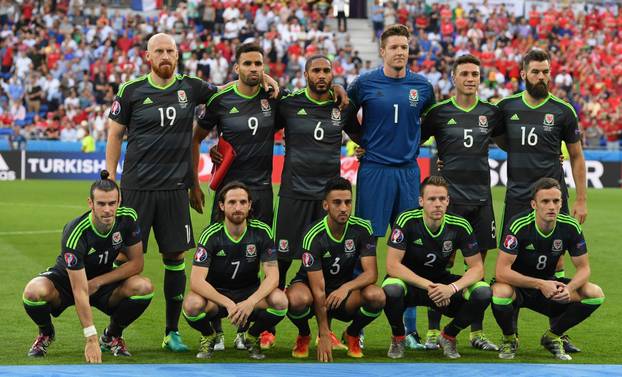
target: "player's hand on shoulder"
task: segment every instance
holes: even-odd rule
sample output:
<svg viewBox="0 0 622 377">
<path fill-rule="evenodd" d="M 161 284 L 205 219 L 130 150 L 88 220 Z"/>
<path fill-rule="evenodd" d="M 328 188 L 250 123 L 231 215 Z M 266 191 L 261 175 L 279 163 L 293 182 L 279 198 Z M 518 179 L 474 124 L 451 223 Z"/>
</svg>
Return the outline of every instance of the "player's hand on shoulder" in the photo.
<svg viewBox="0 0 622 377">
<path fill-rule="evenodd" d="M 336 104 L 338 104 L 340 110 L 343 110 L 349 105 L 350 101 L 347 94 L 346 90 L 340 85 L 333 85 L 332 90 L 333 88 L 333 98 Z"/>
<path fill-rule="evenodd" d="M 355 157 L 359 160 L 365 155 L 366 150 L 363 148 L 359 146 L 358 145 L 355 149 L 354 153 Z"/>
<path fill-rule="evenodd" d="M 213 164 L 218 165 L 222 164 L 223 159 L 223 155 L 219 152 L 216 144 L 210 148 L 209 151 L 210 158 Z"/>
<path fill-rule="evenodd" d="M 86 363 L 102 363 L 102 355 L 97 335 L 94 335 L 86 339 L 85 349 L 84 352 Z"/>
<path fill-rule="evenodd" d="M 317 348 L 317 357 L 318 361 L 323 362 L 332 362 L 332 346 L 330 337 L 329 333 L 324 335 L 320 335 Z"/>
<path fill-rule="evenodd" d="M 264 90 L 271 93 L 269 98 L 276 99 L 277 99 L 279 95 L 280 89 L 278 82 L 273 79 L 270 75 L 264 74 L 263 77 L 263 84 Z"/>
<path fill-rule="evenodd" d="M 337 309 L 343 302 L 347 297 L 349 293 L 348 289 L 344 287 L 340 287 L 329 295 L 326 300 L 327 309 Z"/>
<path fill-rule="evenodd" d="M 190 205 L 197 213 L 203 214 L 203 207 L 205 204 L 205 197 L 203 192 L 198 184 L 196 184 L 189 189 L 189 197 Z"/>
<path fill-rule="evenodd" d="M 444 163 L 441 159 L 437 159 L 437 171 L 441 172 L 444 167 Z"/>
</svg>

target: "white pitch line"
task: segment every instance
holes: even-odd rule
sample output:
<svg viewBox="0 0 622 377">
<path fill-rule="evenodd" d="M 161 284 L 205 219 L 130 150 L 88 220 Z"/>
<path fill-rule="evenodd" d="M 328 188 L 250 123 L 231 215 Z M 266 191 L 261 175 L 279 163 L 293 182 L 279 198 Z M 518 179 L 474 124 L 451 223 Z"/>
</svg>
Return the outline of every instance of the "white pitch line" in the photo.
<svg viewBox="0 0 622 377">
<path fill-rule="evenodd" d="M 57 230 L 43 230 L 23 231 L 8 231 L 0 232 L 0 236 L 21 235 L 45 234 L 48 234 L 61 233 L 61 230 L 55 229 Z"/>
<path fill-rule="evenodd" d="M 29 206 L 42 207 L 65 208 L 85 208 L 86 206 L 75 205 L 67 204 L 50 204 L 35 202 L 0 202 L 1 207 L 2 206 Z"/>
</svg>

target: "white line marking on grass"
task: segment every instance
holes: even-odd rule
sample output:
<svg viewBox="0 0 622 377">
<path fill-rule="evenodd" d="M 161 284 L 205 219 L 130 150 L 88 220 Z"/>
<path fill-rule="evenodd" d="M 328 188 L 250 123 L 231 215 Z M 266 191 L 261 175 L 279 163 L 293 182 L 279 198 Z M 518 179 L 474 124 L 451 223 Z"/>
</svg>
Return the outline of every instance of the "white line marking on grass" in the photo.
<svg viewBox="0 0 622 377">
<path fill-rule="evenodd" d="M 55 230 L 42 230 L 22 231 L 8 231 L 0 232 L 0 236 L 22 235 L 45 234 L 50 234 L 61 233 L 61 230 L 57 229 Z"/>
<path fill-rule="evenodd" d="M 64 204 L 50 204 L 35 202 L 0 202 L 1 207 L 2 206 L 29 206 L 42 207 L 65 208 L 85 208 L 85 206 L 78 205 Z"/>
</svg>

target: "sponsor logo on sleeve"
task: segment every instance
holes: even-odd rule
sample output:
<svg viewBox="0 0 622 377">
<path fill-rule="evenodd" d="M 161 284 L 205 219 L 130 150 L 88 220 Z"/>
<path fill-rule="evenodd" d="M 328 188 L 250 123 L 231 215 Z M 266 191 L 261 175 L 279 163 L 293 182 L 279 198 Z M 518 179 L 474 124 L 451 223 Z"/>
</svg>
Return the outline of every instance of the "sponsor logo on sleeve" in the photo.
<svg viewBox="0 0 622 377">
<path fill-rule="evenodd" d="M 399 229 L 394 229 L 391 235 L 391 242 L 394 243 L 400 243 L 404 240 L 404 236 L 403 232 Z"/>
<path fill-rule="evenodd" d="M 306 252 L 302 254 L 301 260 L 304 267 L 308 267 L 307 268 L 312 266 L 314 262 L 314 258 L 313 257 L 309 252 Z"/>
<path fill-rule="evenodd" d="M 514 250 L 518 245 L 518 241 L 516 237 L 512 235 L 507 235 L 505 239 L 503 244 L 506 249 L 510 250 Z"/>
<path fill-rule="evenodd" d="M 200 246 L 196 249 L 198 250 L 195 252 L 194 260 L 199 263 L 202 263 L 206 261 L 207 259 L 207 253 L 206 249 Z"/>
</svg>

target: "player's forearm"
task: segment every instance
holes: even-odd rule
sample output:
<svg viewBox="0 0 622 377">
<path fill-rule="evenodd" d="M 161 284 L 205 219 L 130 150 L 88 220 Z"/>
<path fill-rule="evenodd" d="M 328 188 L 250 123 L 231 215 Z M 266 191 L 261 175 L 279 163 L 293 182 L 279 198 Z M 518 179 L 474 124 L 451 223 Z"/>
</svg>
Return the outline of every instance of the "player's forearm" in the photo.
<svg viewBox="0 0 622 377">
<path fill-rule="evenodd" d="M 359 275 L 354 279 L 342 285 L 347 288 L 349 292 L 362 289 L 370 285 L 375 283 L 377 279 L 377 275 L 372 271 L 365 271 Z"/>
<path fill-rule="evenodd" d="M 591 270 L 589 265 L 585 266 L 581 266 L 577 268 L 573 277 L 567 285 L 567 289 L 570 291 L 576 291 L 587 283 L 591 274 Z"/>
<path fill-rule="evenodd" d="M 99 286 L 101 286 L 119 281 L 124 280 L 132 276 L 140 274 L 143 270 L 144 264 L 144 260 L 141 255 L 140 259 L 130 259 L 125 263 L 109 272 L 96 277 Z"/>
<path fill-rule="evenodd" d="M 82 327 L 82 328 L 86 328 L 91 326 L 95 323 L 93 323 L 92 311 L 89 300 L 88 290 L 87 286 L 83 287 L 77 287 L 72 290 L 73 295 L 77 314 Z"/>
<path fill-rule="evenodd" d="M 109 132 L 106 148 L 106 168 L 110 173 L 110 177 L 114 179 L 116 175 L 117 168 L 121 153 L 122 140 L 123 134 L 119 135 L 113 132 Z"/>
<path fill-rule="evenodd" d="M 387 265 L 387 272 L 389 276 L 397 278 L 422 289 L 427 289 L 429 285 L 433 283 L 433 282 L 419 276 L 412 271 L 401 263 Z"/>
<path fill-rule="evenodd" d="M 326 301 L 326 297 L 324 289 L 320 289 L 314 290 L 312 292 L 314 300 L 314 310 L 316 318 L 318 325 L 318 329 L 319 335 L 324 336 L 328 335 L 330 331 L 327 314 Z"/>
<path fill-rule="evenodd" d="M 213 302 L 222 307 L 226 307 L 230 300 L 225 296 L 219 293 L 211 284 L 206 281 L 201 282 L 197 283 L 191 281 L 191 290 L 196 293 L 208 300 Z"/>
<path fill-rule="evenodd" d="M 582 154 L 578 155 L 572 156 L 570 160 L 572 169 L 573 178 L 575 182 L 576 190 L 576 201 L 583 202 L 587 202 L 587 192 L 586 173 L 586 169 L 585 160 Z"/>
<path fill-rule="evenodd" d="M 526 276 L 515 271 L 509 268 L 496 271 L 496 281 L 508 284 L 515 287 L 526 288 L 540 289 L 543 280 Z"/>
<path fill-rule="evenodd" d="M 278 284 L 278 276 L 271 275 L 267 275 L 261 283 L 257 290 L 250 296 L 249 295 L 249 300 L 255 304 L 261 300 L 265 298 L 273 291 L 277 288 Z"/>
<path fill-rule="evenodd" d="M 480 264 L 474 266 L 470 266 L 464 274 L 458 281 L 454 282 L 458 290 L 461 290 L 469 287 L 479 281 L 483 278 L 483 266 Z"/>
<path fill-rule="evenodd" d="M 193 136 L 191 149 L 192 159 L 193 180 L 195 186 L 200 184 L 199 181 L 199 173 L 198 168 L 199 170 L 200 156 L 200 145 L 201 141 L 197 141 Z"/>
</svg>

